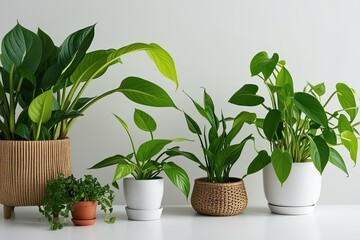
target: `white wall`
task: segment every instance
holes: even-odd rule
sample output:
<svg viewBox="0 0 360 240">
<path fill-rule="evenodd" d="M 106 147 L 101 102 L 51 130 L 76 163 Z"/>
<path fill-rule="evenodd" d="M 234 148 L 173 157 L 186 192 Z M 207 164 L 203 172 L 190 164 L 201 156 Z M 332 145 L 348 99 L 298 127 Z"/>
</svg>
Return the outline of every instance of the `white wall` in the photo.
<svg viewBox="0 0 360 240">
<path fill-rule="evenodd" d="M 0 33 L 1 38 L 14 26 L 17 20 L 26 27 L 35 31 L 38 26 L 51 35 L 58 45 L 70 33 L 85 26 L 96 23 L 96 33 L 92 49 L 109 48 L 117 48 L 133 42 L 156 42 L 169 51 L 175 60 L 180 83 L 180 89 L 174 93 L 174 85 L 161 76 L 145 54 L 139 53 L 123 58 L 124 64 L 113 67 L 103 78 L 96 81 L 88 88 L 87 95 L 93 96 L 118 85 L 119 81 L 130 75 L 134 75 L 153 80 L 171 93 L 178 106 L 194 115 L 193 107 L 181 90 L 184 90 L 196 99 L 201 100 L 203 86 L 212 95 L 219 111 L 222 109 L 226 115 L 235 115 L 241 108 L 227 104 L 227 99 L 245 82 L 256 81 L 249 78 L 249 63 L 253 55 L 259 51 L 278 52 L 285 59 L 298 89 L 307 81 L 314 83 L 326 82 L 329 90 L 333 90 L 336 82 L 341 81 L 352 85 L 356 90 L 360 91 L 359 75 L 360 37 L 359 15 L 360 5 L 359 1 L 311 0 L 270 0 L 266 1 L 252 0 L 184 0 L 180 1 L 160 0 L 145 1 L 137 0 L 126 1 L 122 0 L 66 0 L 58 1 L 36 0 L 29 1 L 9 0 L 1 0 Z M 151 109 L 135 105 L 120 95 L 114 95 L 99 103 L 87 112 L 85 116 L 77 121 L 71 133 L 73 172 L 78 176 L 88 173 L 98 176 L 103 183 L 110 182 L 113 174 L 113 169 L 90 171 L 86 169 L 105 157 L 118 153 L 128 153 L 130 147 L 124 132 L 110 113 L 115 112 L 131 123 L 133 110 L 135 106 L 155 114 L 160 129 L 156 136 L 163 137 L 194 137 L 188 133 L 182 114 L 172 109 Z M 360 204 L 359 184 L 360 180 L 360 168 L 352 168 L 352 164 L 348 161 L 350 174 L 349 178 L 329 164 L 323 176 L 323 188 L 320 203 L 343 204 Z M 261 173 L 245 179 L 248 192 L 250 205 L 265 204 Z M 182 194 L 167 182 L 164 204 L 187 204 Z M 233 175 L 242 176 L 254 154 L 250 147 L 245 151 L 238 165 L 233 171 Z M 204 175 L 192 162 L 178 159 L 179 163 L 185 167 L 192 179 Z M 185 144 L 184 148 L 194 151 L 200 156 L 200 150 L 196 144 Z M 123 203 L 122 192 L 117 191 L 117 203 Z M 135 133 L 138 142 L 143 141 L 146 135 Z M 348 155 L 343 151 L 345 159 L 349 160 Z M 265 143 L 259 145 L 266 147 Z"/>
</svg>

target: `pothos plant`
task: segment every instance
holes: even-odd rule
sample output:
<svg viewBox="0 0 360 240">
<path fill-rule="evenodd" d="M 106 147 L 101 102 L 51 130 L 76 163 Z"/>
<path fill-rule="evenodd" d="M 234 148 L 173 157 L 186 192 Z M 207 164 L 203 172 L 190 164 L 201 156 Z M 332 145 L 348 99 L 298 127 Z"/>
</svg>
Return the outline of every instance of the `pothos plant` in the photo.
<svg viewBox="0 0 360 240">
<path fill-rule="evenodd" d="M 79 30 L 69 35 L 58 48 L 45 32 L 40 29 L 35 33 L 23 27 L 18 23 L 12 30 L 5 35 L 2 41 L 0 57 L 1 62 L 0 69 L 1 78 L 0 85 L 0 139 L 15 140 L 53 140 L 66 138 L 76 118 L 82 115 L 88 108 L 101 99 L 111 94 L 118 92 L 122 93 L 129 99 L 140 104 L 163 107 L 169 106 L 169 101 L 165 98 L 161 101 L 154 103 L 154 99 L 162 98 L 164 90 L 158 86 L 146 80 L 136 77 L 128 77 L 121 82 L 120 86 L 93 97 L 83 97 L 84 92 L 90 83 L 104 74 L 109 67 L 117 63 L 122 63 L 121 58 L 126 54 L 141 51 L 145 51 L 161 73 L 178 85 L 177 76 L 173 60 L 169 54 L 157 44 L 134 43 L 117 49 L 96 50 L 87 52 L 94 38 L 94 25 Z"/>
<path fill-rule="evenodd" d="M 230 171 L 241 155 L 245 144 L 250 140 L 254 140 L 251 134 L 240 141 L 236 138 L 245 123 L 253 123 L 257 117 L 254 113 L 242 112 L 234 118 L 229 117 L 225 118 L 221 112 L 220 118 L 216 114 L 215 107 L 211 97 L 204 89 L 203 98 L 203 107 L 189 96 L 198 112 L 205 120 L 207 124 L 204 124 L 203 130 L 199 125 L 191 116 L 184 112 L 185 119 L 189 130 L 196 135 L 201 146 L 203 157 L 202 155 L 203 161 L 193 154 L 189 152 L 181 151 L 178 149 L 169 149 L 168 154 L 171 156 L 181 155 L 193 161 L 198 164 L 200 168 L 206 172 L 208 182 L 226 183 L 231 181 Z M 266 156 L 266 151 L 260 151 L 255 159 L 263 158 L 264 153 Z M 250 169 L 245 176 L 252 173 Z M 230 122 L 231 127 L 228 127 Z"/>
<path fill-rule="evenodd" d="M 69 216 L 70 211 L 72 211 L 74 203 L 84 201 L 97 201 L 101 208 L 101 209 L 105 214 L 104 221 L 108 223 L 114 223 L 116 219 L 115 217 L 108 218 L 108 216 L 113 210 L 112 205 L 114 198 L 113 190 L 111 190 L 109 185 L 102 186 L 98 181 L 98 180 L 91 175 L 85 175 L 84 178 L 76 179 L 73 175 L 66 177 L 62 173 L 57 178 L 48 180 L 48 182 L 42 202 L 42 205 L 39 206 L 39 210 L 47 219 L 50 225 L 50 229 L 53 230 L 62 229 L 67 223 L 67 219 Z M 63 216 L 63 220 L 53 217 L 58 215 Z"/>
<path fill-rule="evenodd" d="M 279 180 L 283 184 L 289 176 L 293 162 L 303 162 L 312 161 L 321 174 L 329 161 L 348 175 L 347 167 L 341 155 L 334 147 L 342 145 L 349 151 L 351 160 L 356 164 L 357 158 L 359 133 L 357 127 L 360 123 L 356 121 L 358 110 L 356 92 L 344 83 L 337 83 L 335 91 L 327 96 L 325 83 L 315 84 L 307 83 L 302 91 L 296 93 L 293 86 L 293 80 L 283 60 L 279 60 L 279 55 L 275 52 L 270 59 L 266 52 L 260 52 L 254 56 L 250 64 L 251 75 L 258 77 L 268 90 L 270 103 L 265 103 L 265 99 L 257 94 L 258 86 L 254 84 L 246 84 L 242 87 L 230 98 L 229 102 L 241 106 L 262 106 L 267 112 L 264 118 L 257 117 L 255 123 L 260 135 L 269 141 L 270 145 L 271 156 L 265 157 L 260 161 L 251 163 L 254 170 L 258 171 L 271 162 Z M 337 107 L 328 105 L 336 96 L 338 101 Z"/>
<path fill-rule="evenodd" d="M 137 148 L 136 148 L 128 126 L 125 121 L 118 116 L 114 115 L 125 130 L 129 138 L 132 150 L 129 154 L 125 155 L 118 154 L 107 158 L 94 165 L 94 166 L 89 169 L 97 169 L 106 167 L 116 165 L 115 173 L 112 182 L 115 187 L 119 188 L 117 181 L 131 174 L 136 180 L 146 180 L 158 178 L 160 173 L 164 172 L 171 182 L 188 197 L 190 189 L 190 185 L 189 178 L 185 170 L 169 159 L 177 155 L 169 154 L 174 150 L 179 150 L 178 146 L 174 147 L 169 150 L 164 149 L 165 147 L 174 142 L 188 140 L 183 138 L 167 139 L 158 139 L 153 136 L 157 128 L 156 120 L 147 113 L 138 109 L 135 109 L 133 118 L 136 125 L 139 129 L 149 133 L 151 139 L 143 143 Z"/>
</svg>

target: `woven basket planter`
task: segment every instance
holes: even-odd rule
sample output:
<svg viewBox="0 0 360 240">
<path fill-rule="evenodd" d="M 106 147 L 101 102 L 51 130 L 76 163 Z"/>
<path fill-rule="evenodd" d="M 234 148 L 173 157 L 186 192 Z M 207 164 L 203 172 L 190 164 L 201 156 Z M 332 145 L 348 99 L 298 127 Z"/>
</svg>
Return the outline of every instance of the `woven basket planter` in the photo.
<svg viewBox="0 0 360 240">
<path fill-rule="evenodd" d="M 63 173 L 68 176 L 71 172 L 70 155 L 70 142 L 68 138 L 61 140 L 39 141 L 8 141 L 0 140 L 0 201 L 4 206 L 4 218 L 10 218 L 11 212 L 15 206 L 33 206 L 40 205 L 48 179 L 57 177 L 59 173 Z"/>
<path fill-rule="evenodd" d="M 219 216 L 228 216 L 240 214 L 247 206 L 247 196 L 245 187 L 244 182 L 240 179 L 236 178 L 232 178 L 230 183 L 217 183 L 207 182 L 206 178 L 200 178 L 195 180 L 194 188 L 192 194 L 191 199 L 191 203 L 194 210 L 200 214 L 206 215 Z"/>
</svg>

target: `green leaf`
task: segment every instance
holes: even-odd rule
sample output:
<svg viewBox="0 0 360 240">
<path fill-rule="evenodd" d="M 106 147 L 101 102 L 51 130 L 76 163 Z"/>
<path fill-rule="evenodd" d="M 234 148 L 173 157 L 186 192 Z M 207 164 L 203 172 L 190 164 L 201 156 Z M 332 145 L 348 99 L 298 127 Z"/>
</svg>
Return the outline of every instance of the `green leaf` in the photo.
<svg viewBox="0 0 360 240">
<path fill-rule="evenodd" d="M 252 76 L 258 75 L 259 73 L 263 73 L 264 79 L 267 80 L 271 75 L 275 68 L 279 60 L 279 55 L 275 52 L 271 58 L 270 59 L 266 52 L 259 52 L 259 53 L 255 55 L 251 61 L 250 65 L 250 69 Z"/>
<path fill-rule="evenodd" d="M 57 111 L 53 111 L 53 114 L 51 118 L 46 124 L 46 125 L 49 129 L 56 124 L 64 120 L 76 118 L 84 115 L 79 112 L 74 110 L 72 111 L 67 112 L 62 110 L 55 110 Z M 54 103 L 54 98 L 53 101 Z"/>
<path fill-rule="evenodd" d="M 74 109 L 75 110 L 79 110 L 89 102 L 95 98 L 93 97 L 86 97 L 82 98 L 79 98 L 74 106 L 73 110 Z"/>
<path fill-rule="evenodd" d="M 142 162 L 150 159 L 157 154 L 167 145 L 172 142 L 171 140 L 161 139 L 155 139 L 146 142 L 140 145 L 137 152 L 137 159 Z"/>
<path fill-rule="evenodd" d="M 52 58 L 53 56 L 57 55 L 57 48 L 54 44 L 50 36 L 43 31 L 39 28 L 38 27 L 37 35 L 38 35 L 42 45 L 42 51 L 41 62 L 45 62 Z"/>
<path fill-rule="evenodd" d="M 42 52 L 41 41 L 39 37 L 34 33 L 23 27 L 18 23 L 10 32 L 6 34 L 2 41 L 1 50 L 2 54 L 0 56 L 1 61 L 4 68 L 8 73 L 14 63 L 16 69 L 20 65 L 32 73 L 34 73 L 40 63 Z"/>
<path fill-rule="evenodd" d="M 333 148 L 330 147 L 329 150 L 330 148 L 329 162 L 333 164 L 333 165 L 337 167 L 341 170 L 348 176 L 349 176 L 347 169 L 347 168 L 343 159 L 339 153 Z"/>
<path fill-rule="evenodd" d="M 32 86 L 36 87 L 36 78 L 34 74 L 30 71 L 25 68 L 20 66 L 17 70 L 20 74 L 20 76 L 29 81 L 32 85 Z"/>
<path fill-rule="evenodd" d="M 121 119 L 118 115 L 114 114 L 113 114 L 116 118 L 121 124 L 126 131 L 129 132 L 129 129 L 125 121 Z"/>
<path fill-rule="evenodd" d="M 93 25 L 88 27 L 81 29 L 73 33 L 66 38 L 59 48 L 58 61 L 60 66 L 63 70 L 62 73 L 63 79 L 67 78 L 72 74 L 79 64 L 81 60 L 82 60 L 91 44 L 94 37 L 94 31 L 95 25 Z"/>
<path fill-rule="evenodd" d="M 353 129 L 350 122 L 348 120 L 346 116 L 342 114 L 341 113 L 338 119 L 338 129 L 340 133 L 344 132 L 345 131 L 349 131 L 353 132 Z"/>
<path fill-rule="evenodd" d="M 59 64 L 57 63 L 47 68 L 40 82 L 40 88 L 46 90 L 47 90 L 53 86 L 57 83 L 62 70 Z M 57 90 L 55 87 L 55 91 Z"/>
<path fill-rule="evenodd" d="M 354 164 L 356 164 L 357 159 L 358 145 L 358 141 L 356 137 L 353 132 L 349 131 L 345 131 L 341 133 L 341 141 L 343 145 L 347 148 L 350 154 L 351 159 L 353 160 Z"/>
<path fill-rule="evenodd" d="M 354 93 L 346 84 L 342 83 L 338 83 L 336 84 L 337 96 L 339 101 L 343 109 L 349 114 L 351 121 L 353 121 L 357 115 L 358 111 L 356 104 Z"/>
<path fill-rule="evenodd" d="M 232 128 L 231 129 L 227 135 L 225 140 L 226 142 L 226 144 L 230 144 L 232 141 L 237 135 L 241 129 L 244 123 L 246 123 L 250 124 L 255 123 L 256 119 L 256 115 L 257 114 L 244 111 L 243 111 L 234 119 Z"/>
<path fill-rule="evenodd" d="M 274 149 L 271 156 L 271 161 L 276 174 L 282 186 L 284 182 L 285 182 L 289 175 L 291 170 L 292 164 L 292 158 L 289 152 L 285 151 L 283 152 L 279 149 Z"/>
<path fill-rule="evenodd" d="M 281 95 L 282 95 L 284 99 L 287 96 L 291 96 L 294 94 L 294 90 L 292 77 L 289 72 L 285 67 L 282 67 L 276 78 L 276 86 L 280 87 L 284 90 Z"/>
<path fill-rule="evenodd" d="M 17 126 L 15 130 L 15 134 L 21 137 L 26 140 L 30 140 L 31 138 L 30 130 L 29 130 L 28 126 L 24 125 L 26 124 L 21 123 L 21 124 Z"/>
<path fill-rule="evenodd" d="M 138 109 L 135 109 L 134 114 L 134 121 L 138 128 L 144 131 L 150 132 L 154 132 L 155 131 L 157 126 L 155 121 L 150 115 L 145 112 Z"/>
<path fill-rule="evenodd" d="M 188 198 L 190 190 L 190 181 L 188 176 L 186 172 L 180 167 L 173 162 L 169 162 L 167 163 L 163 163 L 163 168 L 165 173 L 174 185 L 182 191 L 186 197 L 187 198 Z"/>
<path fill-rule="evenodd" d="M 229 100 L 229 102 L 237 105 L 244 106 L 256 106 L 263 103 L 264 102 L 264 98 L 260 96 L 256 95 L 256 94 L 258 90 L 258 86 L 253 84 L 246 84 L 242 87 L 236 92 L 233 95 Z"/>
<path fill-rule="evenodd" d="M 103 160 L 88 169 L 98 169 L 114 165 L 121 163 L 127 163 L 127 161 L 125 157 L 117 154 L 117 155 L 112 156 L 107 158 Z"/>
<path fill-rule="evenodd" d="M 271 109 L 267 114 L 264 120 L 263 127 L 264 133 L 268 140 L 271 141 L 276 137 L 275 134 L 277 131 L 278 127 L 281 122 L 281 113 L 280 111 L 276 109 Z"/>
<path fill-rule="evenodd" d="M 33 122 L 38 124 L 42 123 L 46 123 L 51 117 L 52 111 L 52 102 L 53 98 L 52 93 L 52 89 L 49 90 L 41 94 L 32 101 L 29 107 L 28 113 L 30 118 Z"/>
<path fill-rule="evenodd" d="M 162 88 L 155 84 L 143 79 L 135 77 L 129 77 L 124 79 L 117 91 L 122 93 L 129 99 L 134 102 L 145 105 L 149 106 L 158 107 L 172 107 L 177 108 L 176 106 L 168 94 Z"/>
<path fill-rule="evenodd" d="M 316 136 L 313 138 L 309 137 L 310 143 L 310 155 L 315 166 L 322 175 L 323 171 L 329 160 L 329 148 L 327 144 L 324 139 L 318 136 Z"/>
<path fill-rule="evenodd" d="M 323 83 L 318 84 L 314 86 L 309 83 L 308 83 L 313 91 L 319 96 L 323 96 L 325 94 L 326 90 L 325 84 Z"/>
<path fill-rule="evenodd" d="M 248 175 L 258 172 L 270 163 L 271 163 L 271 158 L 264 149 L 258 153 L 258 154 L 250 164 L 247 170 L 247 174 L 243 177 L 245 177 Z"/>
<path fill-rule="evenodd" d="M 206 171 L 206 168 L 202 162 L 193 154 L 192 153 L 179 150 L 179 147 L 175 147 L 168 149 L 166 152 L 167 155 L 172 157 L 177 156 L 183 156 L 193 161 L 198 164 L 200 168 Z"/>
<path fill-rule="evenodd" d="M 204 90 L 204 102 L 205 110 L 206 110 L 211 113 L 214 113 L 215 111 L 215 109 L 213 101 L 210 95 L 208 94 L 207 93 L 205 89 Z"/>
<path fill-rule="evenodd" d="M 163 75 L 171 80 L 176 84 L 177 89 L 178 85 L 177 75 L 174 62 L 171 56 L 162 48 L 158 45 L 154 43 L 147 44 L 143 43 L 134 43 L 123 47 L 115 51 L 109 55 L 108 59 L 108 63 L 113 61 L 117 61 L 123 55 L 133 52 L 142 51 L 146 51 L 148 55 L 153 61 L 156 65 L 158 69 Z"/>
<path fill-rule="evenodd" d="M 320 102 L 314 97 L 307 93 L 299 92 L 297 92 L 292 99 L 295 105 L 312 120 L 318 123 L 322 126 L 326 128 L 328 128 L 328 122 L 326 114 Z"/>
<path fill-rule="evenodd" d="M 322 129 L 322 134 L 326 142 L 332 145 L 336 145 L 337 143 L 337 139 L 335 131 L 332 129 L 331 129 L 326 128 Z"/>
<path fill-rule="evenodd" d="M 193 133 L 198 134 L 196 135 L 201 135 L 201 131 L 200 128 L 196 122 L 188 115 L 184 112 L 184 114 L 187 124 L 189 130 Z"/>
<path fill-rule="evenodd" d="M 136 166 L 133 164 L 122 162 L 119 162 L 115 171 L 114 177 L 112 181 L 113 182 L 115 182 L 129 175 L 130 174 L 134 171 Z"/>
</svg>

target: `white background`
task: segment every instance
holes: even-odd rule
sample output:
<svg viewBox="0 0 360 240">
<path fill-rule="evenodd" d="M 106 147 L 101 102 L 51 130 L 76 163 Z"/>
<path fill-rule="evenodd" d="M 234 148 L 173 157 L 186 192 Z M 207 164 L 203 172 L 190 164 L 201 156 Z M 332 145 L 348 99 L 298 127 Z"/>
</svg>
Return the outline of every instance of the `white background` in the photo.
<svg viewBox="0 0 360 240">
<path fill-rule="evenodd" d="M 192 104 L 182 91 L 184 90 L 199 102 L 202 98 L 202 87 L 206 87 L 208 93 L 212 95 L 219 114 L 221 108 L 226 116 L 234 116 L 243 109 L 226 103 L 230 96 L 242 85 L 254 81 L 260 84 L 260 79 L 250 78 L 249 63 L 252 57 L 259 51 L 277 52 L 286 62 L 299 92 L 307 81 L 314 83 L 326 82 L 329 95 L 334 89 L 335 84 L 340 81 L 351 85 L 355 90 L 360 91 L 359 75 L 360 37 L 359 15 L 360 5 L 359 1 L 309 0 L 298 1 L 292 0 L 184 0 L 180 1 L 168 0 L 116 0 L 99 1 L 91 0 L 66 0 L 58 1 L 36 0 L 29 1 L 1 0 L 0 33 L 1 38 L 15 25 L 17 20 L 24 26 L 34 31 L 39 27 L 50 35 L 58 46 L 70 33 L 97 22 L 95 38 L 90 50 L 116 48 L 135 42 L 158 43 L 172 55 L 176 64 L 180 86 L 176 93 L 174 85 L 159 74 L 154 65 L 143 52 L 123 57 L 124 65 L 116 65 L 101 78 L 93 82 L 86 92 L 85 96 L 93 96 L 115 87 L 126 77 L 132 75 L 149 79 L 160 85 L 169 92 L 178 106 L 192 115 L 196 114 Z M 182 113 L 173 109 L 153 109 L 136 105 L 127 100 L 124 96 L 118 94 L 110 97 L 97 104 L 75 123 L 70 135 L 71 140 L 73 172 L 78 177 L 91 172 L 105 184 L 112 180 L 114 168 L 91 171 L 85 170 L 104 158 L 118 153 L 129 154 L 130 146 L 124 131 L 111 114 L 116 113 L 128 122 L 138 144 L 147 140 L 147 135 L 139 132 L 132 123 L 133 107 L 138 107 L 152 114 L 158 122 L 158 132 L 154 135 L 163 138 L 185 137 L 195 139 L 187 130 Z M 360 180 L 360 168 L 353 168 L 347 152 L 342 151 L 344 157 L 347 161 L 350 174 L 349 178 L 329 164 L 323 176 L 323 189 L 319 203 L 344 204 L 360 204 L 359 184 Z M 261 173 L 245 178 L 250 205 L 265 205 L 266 201 L 263 193 Z M 164 199 L 164 204 L 184 204 L 188 203 L 177 189 L 167 181 Z M 249 144 L 232 173 L 240 178 L 245 172 L 247 166 L 254 157 L 254 152 Z M 180 158 L 175 160 L 188 171 L 191 180 L 204 175 L 193 162 Z M 182 145 L 185 150 L 192 151 L 201 158 L 199 143 L 187 143 Z M 123 203 L 122 191 L 117 191 L 116 203 Z M 269 145 L 261 140 L 258 145 L 265 148 Z M 248 129 L 240 137 L 244 137 L 252 131 Z"/>
</svg>

